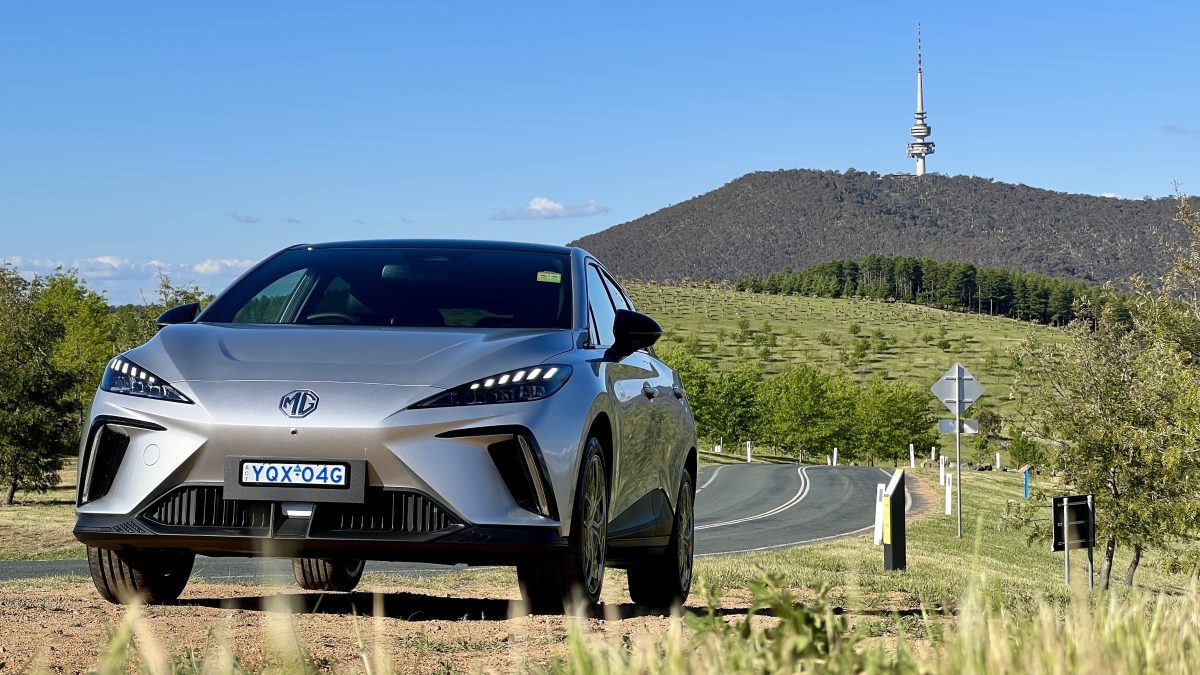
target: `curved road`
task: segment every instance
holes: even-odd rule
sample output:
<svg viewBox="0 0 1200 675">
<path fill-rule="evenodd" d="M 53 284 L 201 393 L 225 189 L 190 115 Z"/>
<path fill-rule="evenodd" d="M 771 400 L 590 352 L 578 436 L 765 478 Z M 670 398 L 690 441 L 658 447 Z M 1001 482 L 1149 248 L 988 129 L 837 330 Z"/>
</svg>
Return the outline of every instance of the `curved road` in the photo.
<svg viewBox="0 0 1200 675">
<path fill-rule="evenodd" d="M 733 464 L 702 467 L 699 472 L 696 503 L 697 555 L 712 555 L 787 548 L 865 532 L 873 526 L 876 485 L 890 480 L 890 470 L 866 467 L 836 467 L 777 464 Z M 231 558 L 197 557 L 193 575 L 206 581 L 230 583 L 293 583 L 290 560 Z M 86 560 L 40 560 L 34 561 L 0 562 L 0 580 L 57 576 L 88 576 Z M 440 565 L 370 562 L 367 571 L 407 574 L 426 574 L 452 568 Z"/>
<path fill-rule="evenodd" d="M 826 540 L 866 531 L 873 526 L 876 485 L 890 481 L 890 471 L 869 467 L 830 467 L 813 465 L 731 464 L 705 467 L 699 471 L 696 505 L 697 554 L 707 555 L 787 548 Z"/>
</svg>

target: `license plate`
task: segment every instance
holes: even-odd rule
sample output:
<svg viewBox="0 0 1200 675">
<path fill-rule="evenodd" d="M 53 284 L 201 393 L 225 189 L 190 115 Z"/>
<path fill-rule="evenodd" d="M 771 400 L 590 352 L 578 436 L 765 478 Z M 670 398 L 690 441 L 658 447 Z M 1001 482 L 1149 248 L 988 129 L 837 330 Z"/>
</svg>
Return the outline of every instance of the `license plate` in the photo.
<svg viewBox="0 0 1200 675">
<path fill-rule="evenodd" d="M 348 485 L 348 468 L 345 464 L 335 463 L 262 462 L 254 461 L 245 461 L 241 467 L 241 484 L 246 485 L 290 485 L 316 487 L 344 487 Z"/>
</svg>

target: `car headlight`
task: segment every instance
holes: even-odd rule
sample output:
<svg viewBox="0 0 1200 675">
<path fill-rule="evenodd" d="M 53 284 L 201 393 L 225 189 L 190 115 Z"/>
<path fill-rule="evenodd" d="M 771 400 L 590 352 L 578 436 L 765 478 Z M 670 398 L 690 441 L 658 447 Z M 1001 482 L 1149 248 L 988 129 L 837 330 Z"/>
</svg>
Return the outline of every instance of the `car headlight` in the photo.
<svg viewBox="0 0 1200 675">
<path fill-rule="evenodd" d="M 193 402 L 171 385 L 152 373 L 121 355 L 110 361 L 104 372 L 100 386 L 103 391 L 155 399 L 185 403 Z"/>
<path fill-rule="evenodd" d="M 571 367 L 563 365 L 543 365 L 510 371 L 479 379 L 440 393 L 414 404 L 413 408 L 427 408 L 461 406 L 533 401 L 551 396 L 565 384 L 571 373 Z"/>
</svg>

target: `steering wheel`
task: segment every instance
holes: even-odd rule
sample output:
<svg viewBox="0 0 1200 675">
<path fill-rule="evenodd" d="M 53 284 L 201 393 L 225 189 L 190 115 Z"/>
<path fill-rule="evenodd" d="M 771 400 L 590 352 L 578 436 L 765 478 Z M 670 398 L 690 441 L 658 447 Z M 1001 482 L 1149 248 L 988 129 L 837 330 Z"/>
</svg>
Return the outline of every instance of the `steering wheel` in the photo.
<svg viewBox="0 0 1200 675">
<path fill-rule="evenodd" d="M 346 324 L 357 325 L 361 323 L 359 319 L 349 314 L 338 312 L 322 312 L 311 314 L 305 317 L 305 323 L 311 324 L 330 325 Z"/>
</svg>

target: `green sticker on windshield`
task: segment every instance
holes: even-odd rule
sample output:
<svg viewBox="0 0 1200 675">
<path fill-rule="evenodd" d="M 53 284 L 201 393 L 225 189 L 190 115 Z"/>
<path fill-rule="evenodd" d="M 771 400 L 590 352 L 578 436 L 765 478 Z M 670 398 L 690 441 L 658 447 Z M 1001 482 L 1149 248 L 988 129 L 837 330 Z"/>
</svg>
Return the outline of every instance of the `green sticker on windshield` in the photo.
<svg viewBox="0 0 1200 675">
<path fill-rule="evenodd" d="M 561 283 L 561 274 L 557 272 L 545 271 L 538 271 L 536 277 L 538 282 Z"/>
</svg>

